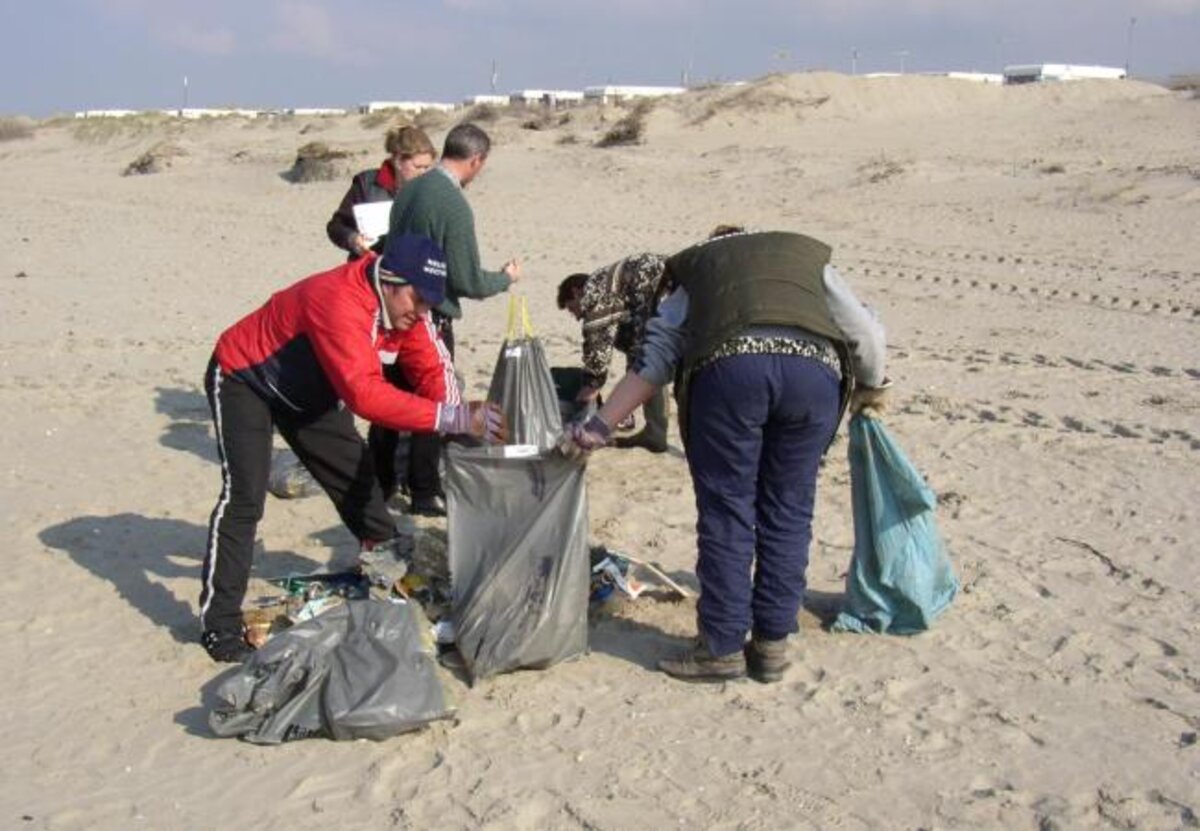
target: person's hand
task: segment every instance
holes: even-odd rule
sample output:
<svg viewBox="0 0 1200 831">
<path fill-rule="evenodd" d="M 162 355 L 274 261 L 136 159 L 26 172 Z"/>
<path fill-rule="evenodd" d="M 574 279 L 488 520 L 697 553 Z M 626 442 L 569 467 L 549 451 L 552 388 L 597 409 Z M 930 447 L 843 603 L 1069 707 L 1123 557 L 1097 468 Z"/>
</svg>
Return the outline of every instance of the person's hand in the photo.
<svg viewBox="0 0 1200 831">
<path fill-rule="evenodd" d="M 504 444 L 508 438 L 508 426 L 505 414 L 498 403 L 487 401 L 477 401 L 466 404 L 470 414 L 471 434 L 489 444 Z"/>
<path fill-rule="evenodd" d="M 879 387 L 856 386 L 852 394 L 849 406 L 851 414 L 860 414 L 865 417 L 879 419 L 887 409 L 892 383 L 886 378 Z"/>
<path fill-rule="evenodd" d="M 510 280 L 510 284 L 514 284 L 519 281 L 521 274 L 521 267 L 519 258 L 514 258 L 503 265 L 502 272 L 508 276 Z"/>
<path fill-rule="evenodd" d="M 593 415 L 585 422 L 573 422 L 567 425 L 557 444 L 560 451 L 569 458 L 576 459 L 584 459 L 592 452 L 609 444 L 611 437 L 611 428 L 597 415 Z"/>
<path fill-rule="evenodd" d="M 585 385 L 580 390 L 576 398 L 576 404 L 586 404 L 592 402 L 598 395 L 600 391 L 599 387 L 589 385 Z"/>
<path fill-rule="evenodd" d="M 351 239 L 351 246 L 356 256 L 360 256 L 366 253 L 374 242 L 374 240 L 361 234 L 355 234 Z"/>
<path fill-rule="evenodd" d="M 458 405 L 444 404 L 439 406 L 438 433 L 450 435 L 469 435 L 495 445 L 503 443 L 508 439 L 508 430 L 506 417 L 498 404 L 484 401 L 476 401 Z"/>
</svg>

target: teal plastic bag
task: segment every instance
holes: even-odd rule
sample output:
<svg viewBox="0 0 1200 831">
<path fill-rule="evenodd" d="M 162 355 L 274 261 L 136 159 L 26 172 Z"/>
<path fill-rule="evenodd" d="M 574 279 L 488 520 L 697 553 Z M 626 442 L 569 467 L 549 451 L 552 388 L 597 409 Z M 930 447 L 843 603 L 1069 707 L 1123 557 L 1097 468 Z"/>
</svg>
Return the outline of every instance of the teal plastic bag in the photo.
<svg viewBox="0 0 1200 831">
<path fill-rule="evenodd" d="M 855 414 L 849 425 L 849 455 L 855 537 L 853 555 L 846 581 L 846 605 L 831 628 L 835 631 L 867 633 L 912 634 L 926 630 L 953 599 L 959 587 L 935 521 L 936 496 L 879 420 Z"/>
</svg>

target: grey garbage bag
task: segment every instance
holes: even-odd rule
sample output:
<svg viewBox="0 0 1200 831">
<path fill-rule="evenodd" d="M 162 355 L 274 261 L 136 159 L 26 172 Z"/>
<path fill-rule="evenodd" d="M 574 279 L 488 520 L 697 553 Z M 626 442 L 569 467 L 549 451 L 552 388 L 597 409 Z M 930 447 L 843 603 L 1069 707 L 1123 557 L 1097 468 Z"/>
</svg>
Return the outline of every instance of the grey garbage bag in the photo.
<svg viewBox="0 0 1200 831">
<path fill-rule="evenodd" d="M 303 498 L 320 492 L 321 488 L 311 474 L 298 459 L 294 452 L 288 449 L 273 450 L 268 483 L 268 491 L 280 499 Z"/>
<path fill-rule="evenodd" d="M 362 738 L 381 739 L 418 728 L 451 714 L 430 655 L 422 650 L 418 626 L 421 619 L 412 605 L 367 599 L 349 601 L 273 637 L 217 689 L 218 703 L 209 716 L 210 727 L 218 737 L 238 736 L 257 744 L 275 744 L 316 735 L 342 740 Z"/>
<path fill-rule="evenodd" d="M 480 679 L 518 668 L 543 668 L 583 653 L 586 649 L 590 566 L 587 542 L 587 501 L 583 466 L 553 450 L 521 453 L 512 447 L 471 448 L 453 445 L 448 448 L 445 488 L 448 501 L 448 523 L 454 623 L 458 648 L 473 679 Z"/>
<path fill-rule="evenodd" d="M 499 352 L 488 394 L 488 400 L 498 403 L 504 411 L 508 421 L 510 442 L 515 445 L 533 445 L 540 448 L 554 447 L 562 432 L 562 422 L 556 389 L 541 342 L 534 336 L 523 297 L 511 296 L 510 300 L 509 319 L 506 339 Z"/>
</svg>

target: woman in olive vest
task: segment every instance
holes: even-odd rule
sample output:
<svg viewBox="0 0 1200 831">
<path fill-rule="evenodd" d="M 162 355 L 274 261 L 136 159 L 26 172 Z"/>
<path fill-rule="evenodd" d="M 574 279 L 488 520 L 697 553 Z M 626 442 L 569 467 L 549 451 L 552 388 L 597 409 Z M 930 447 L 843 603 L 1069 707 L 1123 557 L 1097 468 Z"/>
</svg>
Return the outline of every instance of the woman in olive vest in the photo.
<svg viewBox="0 0 1200 831">
<path fill-rule="evenodd" d="M 803 598 L 819 462 L 854 394 L 854 404 L 882 403 L 885 343 L 882 327 L 831 267 L 829 246 L 794 232 L 730 233 L 681 251 L 668 260 L 665 277 L 672 289 L 648 325 L 642 354 L 598 413 L 585 423 L 568 428 L 563 449 L 586 452 L 608 444 L 613 426 L 672 379 L 698 510 L 698 639 L 682 656 L 659 661 L 659 669 L 686 680 L 725 680 L 749 674 L 761 682 L 778 681 L 787 667 L 786 638 L 797 630 L 797 617 Z"/>
</svg>

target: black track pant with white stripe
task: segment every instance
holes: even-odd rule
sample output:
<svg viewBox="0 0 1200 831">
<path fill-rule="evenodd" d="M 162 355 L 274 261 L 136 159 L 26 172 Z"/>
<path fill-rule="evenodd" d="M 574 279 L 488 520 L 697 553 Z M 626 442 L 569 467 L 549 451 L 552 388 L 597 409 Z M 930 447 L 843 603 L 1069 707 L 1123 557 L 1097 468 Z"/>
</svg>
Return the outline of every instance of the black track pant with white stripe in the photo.
<svg viewBox="0 0 1200 831">
<path fill-rule="evenodd" d="M 277 430 L 332 500 L 342 520 L 359 540 L 377 542 L 394 537 L 394 526 L 376 480 L 371 458 L 348 410 L 333 409 L 315 416 L 298 416 L 281 406 L 273 407 L 243 382 L 222 372 L 214 359 L 205 374 L 205 388 L 214 421 L 222 474 L 222 491 L 210 519 L 207 547 L 203 563 L 200 608 L 201 624 L 205 630 L 236 631 L 241 627 L 241 608 L 250 574 L 257 525 L 263 514 L 270 470 L 273 428 Z"/>
</svg>

